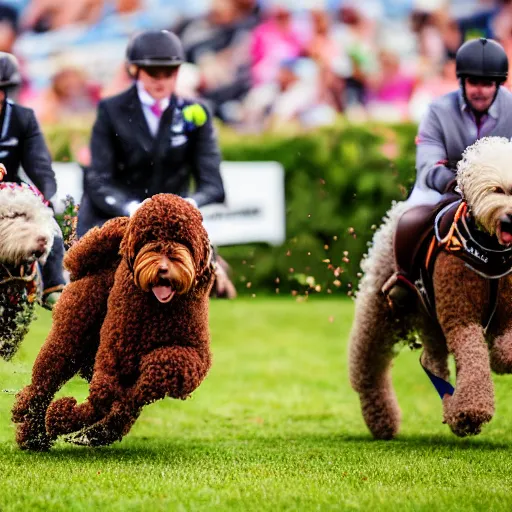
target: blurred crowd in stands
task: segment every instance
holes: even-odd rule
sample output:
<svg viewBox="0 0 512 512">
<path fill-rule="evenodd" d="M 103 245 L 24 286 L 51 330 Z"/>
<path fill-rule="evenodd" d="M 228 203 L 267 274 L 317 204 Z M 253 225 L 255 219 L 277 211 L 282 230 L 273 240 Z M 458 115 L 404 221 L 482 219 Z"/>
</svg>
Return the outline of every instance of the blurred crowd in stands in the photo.
<svg viewBox="0 0 512 512">
<path fill-rule="evenodd" d="M 241 131 L 254 132 L 296 125 L 307 128 L 333 123 L 339 115 L 358 121 L 375 120 L 389 122 L 409 121 L 418 122 L 432 99 L 458 87 L 454 61 L 455 51 L 466 39 L 481 36 L 495 38 L 512 56 L 512 0 L 101 0 L 0 0 L 0 50 L 14 53 L 21 62 L 25 81 L 17 100 L 32 107 L 42 123 L 66 122 L 74 118 L 93 118 L 98 100 L 124 90 L 130 83 L 124 64 L 124 52 L 128 39 L 133 33 L 146 28 L 171 29 L 179 35 L 184 45 L 188 62 L 180 70 L 178 91 L 182 96 L 203 99 L 219 119 Z"/>
</svg>

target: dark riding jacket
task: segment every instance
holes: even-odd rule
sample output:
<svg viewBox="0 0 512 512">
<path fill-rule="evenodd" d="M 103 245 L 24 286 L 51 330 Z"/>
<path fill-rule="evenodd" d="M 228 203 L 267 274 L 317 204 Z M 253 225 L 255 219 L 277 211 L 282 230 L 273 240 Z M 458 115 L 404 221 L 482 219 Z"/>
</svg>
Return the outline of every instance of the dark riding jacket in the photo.
<svg viewBox="0 0 512 512">
<path fill-rule="evenodd" d="M 43 136 L 41 132 L 33 110 L 19 105 L 8 99 L 4 103 L 0 117 L 0 162 L 6 166 L 7 174 L 3 180 L 20 183 L 21 179 L 18 173 L 21 166 L 29 178 L 44 196 L 46 200 L 50 200 L 56 191 L 56 181 L 54 172 L 52 168 L 52 161 Z"/>
<path fill-rule="evenodd" d="M 140 202 L 156 193 L 164 192 L 192 197 L 199 207 L 206 204 L 224 201 L 224 190 L 220 172 L 221 155 L 209 113 L 205 122 L 199 125 L 185 119 L 183 110 L 194 103 L 172 95 L 168 108 L 163 112 L 156 137 L 151 135 L 135 85 L 128 90 L 116 96 L 100 102 L 91 140 L 91 167 L 85 171 L 84 193 L 79 212 L 78 235 L 82 234 L 93 226 L 103 224 L 107 219 L 128 214 L 127 205 L 134 201 Z M 195 190 L 191 195 L 190 188 L 192 178 L 195 183 Z"/>
</svg>

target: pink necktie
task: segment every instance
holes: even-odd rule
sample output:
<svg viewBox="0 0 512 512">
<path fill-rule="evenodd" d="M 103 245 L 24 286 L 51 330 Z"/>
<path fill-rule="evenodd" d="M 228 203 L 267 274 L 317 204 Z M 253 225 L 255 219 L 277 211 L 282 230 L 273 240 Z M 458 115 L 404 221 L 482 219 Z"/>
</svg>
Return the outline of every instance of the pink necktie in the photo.
<svg viewBox="0 0 512 512">
<path fill-rule="evenodd" d="M 154 113 L 156 117 L 160 118 L 162 114 L 163 110 L 162 110 L 158 101 L 156 101 L 150 108 L 150 110 Z"/>
</svg>

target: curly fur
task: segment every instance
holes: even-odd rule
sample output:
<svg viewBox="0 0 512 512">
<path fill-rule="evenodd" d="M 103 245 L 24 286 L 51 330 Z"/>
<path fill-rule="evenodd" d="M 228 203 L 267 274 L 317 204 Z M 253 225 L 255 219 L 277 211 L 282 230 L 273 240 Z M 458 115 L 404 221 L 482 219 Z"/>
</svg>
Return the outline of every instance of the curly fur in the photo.
<svg viewBox="0 0 512 512">
<path fill-rule="evenodd" d="M 412 313 L 402 314 L 391 309 L 380 289 L 394 271 L 393 237 L 399 218 L 409 206 L 405 203 L 398 203 L 390 211 L 374 238 L 372 247 L 362 265 L 365 274 L 361 281 L 356 301 L 356 311 L 350 339 L 349 360 L 351 385 L 359 395 L 364 419 L 373 436 L 379 439 L 391 439 L 398 433 L 400 422 L 400 411 L 391 380 L 391 367 L 395 344 L 412 336 L 418 336 L 423 346 L 422 363 L 434 373 L 445 379 L 449 378 L 448 355 L 453 354 L 456 365 L 456 385 L 454 394 L 443 397 L 443 419 L 457 436 L 478 434 L 484 424 L 492 419 L 494 412 L 494 393 L 490 369 L 498 373 L 512 373 L 512 277 L 500 279 L 497 311 L 486 333 L 482 324 L 488 302 L 488 283 L 452 254 L 441 252 L 436 260 L 433 275 L 437 322 L 430 319 L 419 306 Z M 512 212 L 512 172 L 509 165 L 512 160 L 512 144 L 508 139 L 492 137 L 482 139 L 466 150 L 458 167 L 457 178 L 459 188 L 478 224 L 489 233 L 497 236 L 499 243 L 508 243 L 501 232 L 502 224 Z"/>
<path fill-rule="evenodd" d="M 17 278 L 24 277 L 31 274 L 34 261 L 44 264 L 52 246 L 54 237 L 58 231 L 58 227 L 54 219 L 52 210 L 46 206 L 40 197 L 29 188 L 12 184 L 14 186 L 0 189 L 0 357 L 8 360 L 13 357 L 27 332 L 34 315 L 35 282 L 28 283 L 20 279 L 11 280 L 11 276 Z"/>
<path fill-rule="evenodd" d="M 500 222 L 510 212 L 511 206 L 510 195 L 512 191 L 511 174 L 509 170 L 509 166 L 512 159 L 512 145 L 509 139 L 502 137 L 487 137 L 480 140 L 466 149 L 461 160 L 458 165 L 457 183 L 462 194 L 471 207 L 474 216 L 478 219 L 484 229 L 491 234 L 500 236 Z"/>
<path fill-rule="evenodd" d="M 17 441 L 21 448 L 45 450 L 60 435 L 80 431 L 71 438 L 72 442 L 91 445 L 105 445 L 121 439 L 129 430 L 145 405 L 166 396 L 185 399 L 197 388 L 208 372 L 211 363 L 208 322 L 208 295 L 213 282 L 213 271 L 210 264 L 210 245 L 203 226 L 200 212 L 187 202 L 174 195 L 160 193 L 144 203 L 131 219 L 114 219 L 101 228 L 93 229 L 73 247 L 74 256 L 69 264 L 78 276 L 64 291 L 55 311 L 52 329 L 35 363 L 31 383 L 18 395 L 13 411 L 13 419 L 17 424 Z M 67 397 L 50 403 L 57 389 L 78 371 L 90 378 L 90 394 L 85 402 L 77 404 L 74 398 Z M 158 288 L 171 289 L 174 294 L 171 301 Z M 102 256 L 98 254 L 107 243 L 109 247 Z M 94 367 L 91 373 L 91 362 L 95 355 Z M 90 300 L 99 293 L 99 299 Z"/>
</svg>

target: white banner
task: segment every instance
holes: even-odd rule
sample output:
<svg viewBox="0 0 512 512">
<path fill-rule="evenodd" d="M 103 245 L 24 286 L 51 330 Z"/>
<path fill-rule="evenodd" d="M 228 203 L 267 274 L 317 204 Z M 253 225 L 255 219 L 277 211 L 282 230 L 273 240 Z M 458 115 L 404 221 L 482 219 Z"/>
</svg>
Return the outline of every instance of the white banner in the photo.
<svg viewBox="0 0 512 512">
<path fill-rule="evenodd" d="M 280 163 L 274 162 L 222 162 L 221 171 L 226 193 L 226 202 L 222 205 L 217 204 L 207 206 L 201 209 L 204 219 L 204 224 L 213 243 L 219 246 L 261 242 L 279 246 L 285 239 L 285 215 L 284 170 Z M 62 213 L 66 196 L 70 196 L 79 204 L 83 190 L 83 171 L 77 163 L 53 163 L 57 181 L 57 192 L 52 201 L 58 213 Z"/>
</svg>

